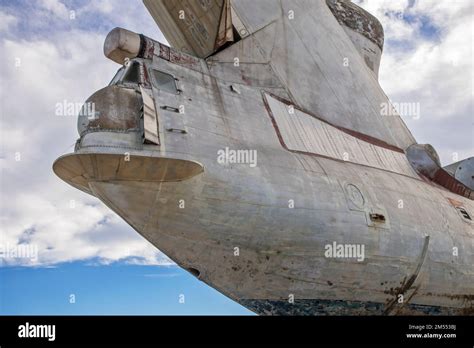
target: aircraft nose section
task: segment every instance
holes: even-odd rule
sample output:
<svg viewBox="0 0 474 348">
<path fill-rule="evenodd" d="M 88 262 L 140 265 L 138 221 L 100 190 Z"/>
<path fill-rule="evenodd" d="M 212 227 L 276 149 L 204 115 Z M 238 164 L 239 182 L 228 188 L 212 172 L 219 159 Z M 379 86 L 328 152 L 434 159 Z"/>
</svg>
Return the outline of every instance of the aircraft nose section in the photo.
<svg viewBox="0 0 474 348">
<path fill-rule="evenodd" d="M 203 166 L 185 154 L 180 155 L 167 153 L 158 145 L 146 143 L 145 127 L 143 117 L 153 100 L 134 89 L 113 85 L 104 88 L 93 94 L 85 103 L 78 118 L 78 131 L 81 137 L 76 144 L 75 152 L 58 158 L 53 165 L 53 170 L 57 176 L 74 187 L 90 194 L 97 196 L 94 187 L 99 187 L 101 183 L 112 183 L 116 185 L 134 185 L 134 183 L 151 183 L 174 182 L 186 180 L 203 172 Z M 156 136 L 156 123 L 154 132 Z"/>
</svg>

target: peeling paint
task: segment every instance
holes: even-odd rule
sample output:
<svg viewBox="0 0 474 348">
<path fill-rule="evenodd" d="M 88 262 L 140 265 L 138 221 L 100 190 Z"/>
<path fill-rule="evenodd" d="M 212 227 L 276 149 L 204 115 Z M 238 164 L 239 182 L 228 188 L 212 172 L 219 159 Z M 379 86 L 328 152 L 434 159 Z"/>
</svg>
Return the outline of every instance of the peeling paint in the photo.
<svg viewBox="0 0 474 348">
<path fill-rule="evenodd" d="M 326 0 L 327 3 L 332 12 L 340 24 L 346 26 L 359 33 L 376 44 L 383 51 L 384 39 L 384 34 L 383 27 L 376 17 L 373 16 L 369 13 L 358 6 L 352 3 L 348 0 Z"/>
</svg>

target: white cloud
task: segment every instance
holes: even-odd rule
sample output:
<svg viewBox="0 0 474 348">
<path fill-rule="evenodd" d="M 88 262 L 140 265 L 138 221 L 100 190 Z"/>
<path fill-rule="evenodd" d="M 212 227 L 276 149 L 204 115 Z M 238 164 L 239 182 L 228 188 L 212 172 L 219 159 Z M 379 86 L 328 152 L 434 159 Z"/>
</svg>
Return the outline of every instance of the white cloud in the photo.
<svg viewBox="0 0 474 348">
<path fill-rule="evenodd" d="M 9 30 L 10 27 L 15 25 L 18 23 L 18 19 L 14 16 L 10 14 L 0 11 L 0 32 L 4 32 L 8 30 Z"/>
<path fill-rule="evenodd" d="M 427 16 L 436 25 L 443 27 L 448 27 L 457 22 L 468 20 L 472 23 L 473 9 L 473 4 L 471 0 L 452 0 L 448 1 L 426 0 L 417 0 L 414 5 L 412 11 L 415 14 Z"/>
<path fill-rule="evenodd" d="M 69 11 L 67 8 L 61 1 L 57 0 L 40 0 L 40 4 L 43 8 L 56 16 L 60 18 L 66 19 L 69 18 Z"/>
<path fill-rule="evenodd" d="M 403 20 L 401 15 L 407 11 L 409 4 L 409 0 L 359 0 L 353 2 L 362 7 L 376 17 L 380 21 L 384 28 L 385 38 L 390 38 L 394 40 L 407 39 L 415 35 L 418 23 L 410 24 Z"/>
<path fill-rule="evenodd" d="M 393 102 L 419 102 L 421 107 L 421 118 L 417 120 L 407 118 L 405 121 L 419 143 L 432 143 L 437 150 L 444 165 L 452 163 L 455 159 L 453 155 L 457 154 L 460 160 L 474 155 L 474 146 L 473 65 L 473 37 L 472 2 L 468 0 L 442 1 L 418 0 L 409 6 L 410 2 L 406 0 L 366 0 L 358 1 L 359 5 L 375 15 L 384 25 L 386 42 L 380 70 L 380 82 L 385 91 Z M 407 45 L 391 45 L 392 40 L 400 40 Z M 388 14 L 390 13 L 403 13 L 405 18 Z M 423 29 L 422 22 L 426 25 Z"/>
<path fill-rule="evenodd" d="M 0 50 L 2 54 L 0 100 L 0 190 L 0 246 L 11 248 L 21 243 L 38 247 L 38 259 L 22 258 L 0 258 L 0 264 L 47 265 L 78 260 L 95 260 L 94 262 L 108 263 L 120 260 L 130 263 L 139 264 L 168 265 L 171 261 L 98 200 L 69 186 L 54 175 L 51 167 L 54 160 L 62 154 L 73 150 L 73 145 L 78 136 L 76 128 L 77 117 L 55 116 L 55 105 L 65 100 L 75 103 L 82 103 L 95 91 L 107 85 L 119 66 L 103 56 L 102 47 L 105 35 L 76 29 L 49 32 L 44 39 L 17 38 L 11 33 L 0 41 Z M 67 8 L 59 1 L 42 1 L 41 5 L 57 16 L 67 15 Z M 143 7 L 143 17 L 148 15 Z M 107 13 L 107 6 L 101 10 Z M 144 21 L 135 17 L 136 22 Z M 75 207 L 70 207 L 73 200 Z"/>
<path fill-rule="evenodd" d="M 93 12 L 93 11 L 107 14 L 111 14 L 114 10 L 117 10 L 116 6 L 114 6 L 114 1 L 110 0 L 104 0 L 100 1 L 94 1 L 87 4 L 87 5 L 80 9 L 80 12 L 83 13 L 89 11 Z"/>
</svg>

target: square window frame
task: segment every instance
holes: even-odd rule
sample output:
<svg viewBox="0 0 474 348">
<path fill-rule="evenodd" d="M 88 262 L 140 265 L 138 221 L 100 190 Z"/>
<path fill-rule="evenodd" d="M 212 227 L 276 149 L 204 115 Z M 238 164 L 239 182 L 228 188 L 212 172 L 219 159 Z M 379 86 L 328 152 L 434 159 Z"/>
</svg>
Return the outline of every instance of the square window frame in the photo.
<svg viewBox="0 0 474 348">
<path fill-rule="evenodd" d="M 179 81 L 174 74 L 149 66 L 151 67 L 148 68 L 149 76 L 151 76 L 151 83 L 152 87 L 172 95 L 180 95 L 182 91 L 181 90 L 178 85 L 177 81 Z M 176 92 L 173 92 L 165 89 L 159 88 L 154 73 L 155 71 L 163 74 L 171 76 L 173 79 L 173 81 Z"/>
</svg>

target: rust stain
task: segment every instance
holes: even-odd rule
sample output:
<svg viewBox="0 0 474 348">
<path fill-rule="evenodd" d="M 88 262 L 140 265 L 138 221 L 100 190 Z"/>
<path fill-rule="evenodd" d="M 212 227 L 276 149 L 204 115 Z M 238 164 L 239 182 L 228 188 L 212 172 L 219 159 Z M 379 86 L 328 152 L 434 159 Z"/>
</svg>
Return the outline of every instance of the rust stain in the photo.
<svg viewBox="0 0 474 348">
<path fill-rule="evenodd" d="M 353 4 L 349 1 L 345 0 L 327 0 L 326 2 L 331 11 L 339 23 L 359 33 L 377 45 L 383 51 L 384 37 L 384 32 L 381 24 L 378 19 L 358 6 Z"/>
<path fill-rule="evenodd" d="M 200 66 L 199 61 L 197 58 L 179 51 L 172 48 L 163 44 L 159 43 L 159 51 L 158 56 L 163 59 L 172 63 L 186 67 L 191 69 L 198 70 Z"/>
<path fill-rule="evenodd" d="M 465 197 L 473 199 L 473 192 L 469 188 L 459 181 L 452 176 L 442 168 L 439 168 L 436 172 L 432 181 L 438 184 L 452 192 Z M 450 201 L 452 205 L 454 203 Z"/>
<path fill-rule="evenodd" d="M 97 91 L 86 101 L 90 103 L 94 103 L 97 111 L 99 111 L 99 116 L 89 121 L 86 129 L 99 129 L 120 130 L 135 129 L 139 128 L 139 112 L 141 105 L 140 101 L 135 92 L 114 86 L 110 86 Z"/>
<path fill-rule="evenodd" d="M 426 293 L 422 294 L 426 296 L 443 297 L 453 300 L 464 300 L 468 302 L 474 301 L 474 294 L 455 294 L 439 293 L 435 293 L 428 292 Z"/>
<path fill-rule="evenodd" d="M 457 208 L 458 207 L 462 207 L 463 205 L 463 203 L 454 199 L 448 198 L 447 199 L 453 207 Z"/>
<path fill-rule="evenodd" d="M 159 57 L 165 60 L 169 61 L 170 59 L 170 47 L 167 46 L 160 43 L 159 47 L 160 49 L 159 53 Z"/>
<path fill-rule="evenodd" d="M 406 277 L 402 280 L 400 288 L 395 288 L 395 294 L 394 298 L 387 303 L 385 309 L 383 313 L 386 315 L 390 314 L 390 313 L 396 304 L 398 300 L 399 295 L 403 295 L 412 287 L 418 276 L 426 258 L 427 253 L 430 239 L 428 235 L 424 239 L 424 243 L 421 255 L 420 256 L 415 270 L 413 274 L 406 281 Z M 402 307 L 406 305 L 412 298 L 420 285 L 414 290 L 416 291 L 410 295 L 406 301 L 403 301 Z M 392 292 L 394 290 L 390 289 Z"/>
<path fill-rule="evenodd" d="M 194 68 L 195 69 L 199 63 L 199 61 L 195 58 L 189 55 L 182 53 L 171 48 L 170 51 L 170 62 L 190 68 Z"/>
<path fill-rule="evenodd" d="M 142 34 L 140 34 L 140 47 L 139 52 L 137 56 L 138 57 L 146 59 L 152 59 L 154 54 L 154 51 L 155 43 L 152 39 L 148 38 Z"/>
<path fill-rule="evenodd" d="M 411 300 L 418 291 L 421 285 L 420 283 L 415 289 L 406 301 L 404 301 L 401 307 L 396 311 L 395 315 L 401 315 L 405 313 L 409 313 L 410 311 L 411 310 L 406 311 L 406 306 Z"/>
</svg>

